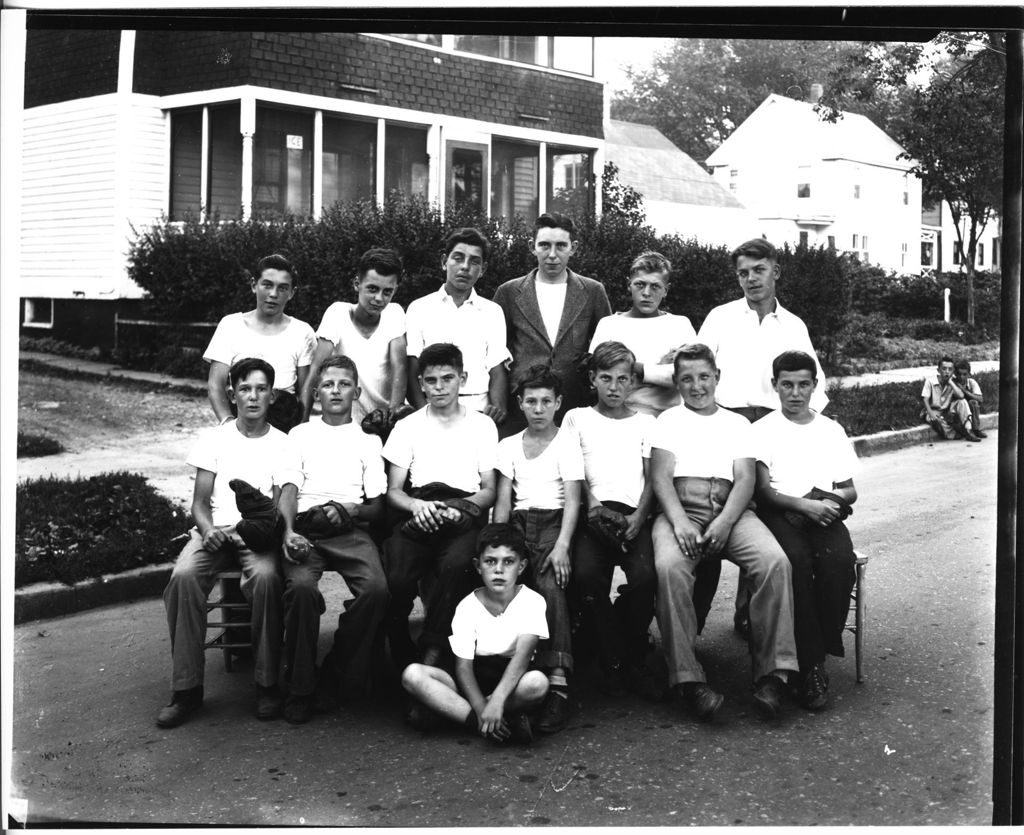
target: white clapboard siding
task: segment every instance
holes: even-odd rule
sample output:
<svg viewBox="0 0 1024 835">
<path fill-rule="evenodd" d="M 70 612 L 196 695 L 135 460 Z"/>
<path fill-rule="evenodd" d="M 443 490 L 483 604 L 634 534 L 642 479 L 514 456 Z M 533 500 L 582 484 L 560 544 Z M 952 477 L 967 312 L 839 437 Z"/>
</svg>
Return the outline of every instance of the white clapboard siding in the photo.
<svg viewBox="0 0 1024 835">
<path fill-rule="evenodd" d="M 87 298 L 113 299 L 140 296 L 142 291 L 127 278 L 125 267 L 132 232 L 157 220 L 166 207 L 167 145 L 163 114 L 153 97 L 115 94 L 27 109 L 24 114 L 23 187 L 21 222 L 21 295 L 59 298 L 83 294 Z"/>
</svg>

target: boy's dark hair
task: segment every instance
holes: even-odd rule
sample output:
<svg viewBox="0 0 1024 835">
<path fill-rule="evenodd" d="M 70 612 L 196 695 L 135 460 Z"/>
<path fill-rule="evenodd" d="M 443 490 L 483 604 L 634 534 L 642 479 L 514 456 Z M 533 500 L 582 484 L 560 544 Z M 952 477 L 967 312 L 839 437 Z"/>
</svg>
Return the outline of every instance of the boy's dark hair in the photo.
<svg viewBox="0 0 1024 835">
<path fill-rule="evenodd" d="M 265 360 L 260 358 L 244 358 L 235 362 L 229 369 L 229 380 L 232 388 L 236 388 L 239 382 L 245 380 L 252 372 L 261 371 L 265 374 L 269 386 L 273 388 L 275 380 L 275 374 L 273 366 Z"/>
<path fill-rule="evenodd" d="M 289 273 L 294 288 L 296 281 L 296 273 L 292 264 L 284 255 L 278 254 L 271 254 L 260 259 L 257 264 L 255 277 L 258 279 L 266 269 L 273 269 Z"/>
<path fill-rule="evenodd" d="M 508 523 L 492 523 L 484 526 L 477 537 L 476 552 L 478 557 L 488 548 L 507 547 L 518 555 L 521 560 L 527 560 L 527 550 L 525 540 L 516 528 Z"/>
<path fill-rule="evenodd" d="M 522 397 L 528 388 L 548 388 L 552 390 L 557 398 L 562 392 L 562 378 L 552 370 L 550 364 L 540 363 L 530 366 L 527 370 L 523 379 L 516 387 L 516 396 Z"/>
<path fill-rule="evenodd" d="M 335 355 L 329 357 L 322 362 L 318 370 L 315 382 L 318 387 L 326 370 L 332 368 L 336 368 L 350 371 L 353 377 L 353 381 L 358 385 L 358 371 L 355 363 L 352 359 L 345 355 Z"/>
<path fill-rule="evenodd" d="M 954 371 L 965 370 L 969 375 L 971 372 L 971 367 L 970 362 L 966 359 L 961 358 L 957 360 L 954 364 Z"/>
<path fill-rule="evenodd" d="M 955 368 L 954 360 L 948 356 L 942 356 L 938 361 L 937 365 L 940 366 L 944 363 L 948 363 L 954 366 L 954 370 Z"/>
<path fill-rule="evenodd" d="M 621 342 L 613 341 L 605 341 L 596 346 L 590 358 L 590 370 L 594 372 L 609 369 L 620 362 L 627 361 L 632 364 L 636 362 L 635 354 Z"/>
<path fill-rule="evenodd" d="M 782 371 L 793 372 L 804 370 L 810 371 L 813 380 L 817 380 L 817 368 L 813 358 L 807 353 L 796 350 L 789 350 L 781 353 L 772 361 L 772 377 L 777 380 Z"/>
<path fill-rule="evenodd" d="M 421 375 L 429 366 L 452 366 L 460 373 L 464 371 L 463 355 L 460 349 L 452 343 L 434 343 L 425 347 L 419 356 L 418 363 Z"/>
<path fill-rule="evenodd" d="M 371 248 L 362 255 L 357 264 L 357 276 L 361 281 L 370 270 L 375 270 L 380 276 L 395 276 L 400 279 L 403 271 L 403 267 L 400 257 L 395 250 L 387 248 Z"/>
<path fill-rule="evenodd" d="M 777 263 L 778 259 L 778 253 L 775 247 L 769 242 L 762 238 L 756 238 L 747 241 L 741 244 L 733 250 L 730 256 L 734 268 L 738 261 L 739 257 L 744 256 L 757 259 L 767 259 Z"/>
<path fill-rule="evenodd" d="M 446 258 L 459 243 L 480 247 L 482 256 L 485 265 L 489 258 L 491 246 L 488 240 L 478 229 L 470 227 L 464 227 L 454 230 L 444 241 L 444 251 Z"/>
<path fill-rule="evenodd" d="M 538 232 L 543 228 L 561 228 L 568 232 L 571 240 L 575 240 L 576 236 L 574 222 L 569 216 L 559 212 L 550 212 L 539 215 L 535 221 L 533 229 L 533 239 L 535 242 Z"/>
<path fill-rule="evenodd" d="M 665 256 L 658 252 L 654 251 L 645 251 L 635 258 L 629 269 L 628 276 L 631 278 L 640 273 L 664 274 L 667 281 L 671 276 L 672 264 Z"/>
<path fill-rule="evenodd" d="M 707 361 L 716 372 L 718 369 L 714 354 L 708 346 L 702 343 L 687 343 L 679 348 L 673 360 L 673 379 L 678 378 L 680 363 L 684 361 Z"/>
</svg>

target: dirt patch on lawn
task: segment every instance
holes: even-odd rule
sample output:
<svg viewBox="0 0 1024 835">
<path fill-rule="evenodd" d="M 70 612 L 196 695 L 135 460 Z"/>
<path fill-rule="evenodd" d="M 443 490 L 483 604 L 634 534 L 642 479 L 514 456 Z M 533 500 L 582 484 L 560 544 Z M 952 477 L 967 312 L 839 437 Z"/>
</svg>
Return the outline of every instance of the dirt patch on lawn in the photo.
<svg viewBox="0 0 1024 835">
<path fill-rule="evenodd" d="M 215 424 L 206 397 L 157 389 L 151 390 L 104 380 L 68 379 L 21 368 L 19 375 L 18 431 L 50 436 L 64 444 L 66 451 L 58 455 L 17 460 L 18 479 L 48 476 L 89 476 L 104 472 L 127 470 L 144 474 L 159 491 L 186 506 L 191 500 L 194 471 L 184 462 L 201 429 Z"/>
</svg>

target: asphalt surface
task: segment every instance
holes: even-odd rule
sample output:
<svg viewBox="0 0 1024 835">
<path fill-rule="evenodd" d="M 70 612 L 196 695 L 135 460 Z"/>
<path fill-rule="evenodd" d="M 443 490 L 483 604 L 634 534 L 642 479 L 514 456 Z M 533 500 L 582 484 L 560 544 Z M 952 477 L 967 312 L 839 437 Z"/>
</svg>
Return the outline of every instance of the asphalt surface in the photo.
<svg viewBox="0 0 1024 835">
<path fill-rule="evenodd" d="M 28 624 L 14 629 L 12 798 L 32 827 L 72 823 L 373 826 L 630 825 L 838 825 L 987 824 L 991 821 L 992 655 L 995 538 L 996 432 L 984 443 L 939 442 L 863 459 L 857 483 L 861 497 L 849 522 L 857 549 L 870 555 L 864 684 L 855 683 L 852 636 L 847 635 L 847 658 L 829 660 L 833 698 L 827 711 L 811 715 L 792 703 L 777 722 L 763 722 L 751 707 L 747 648 L 730 629 L 735 569 L 726 563 L 716 604 L 697 647 L 711 683 L 728 697 L 719 723 L 700 725 L 668 704 L 602 697 L 580 673 L 576 712 L 567 730 L 526 747 L 497 747 L 456 729 L 425 736 L 401 724 L 401 701 L 387 696 L 294 726 L 254 719 L 251 668 L 243 663 L 227 674 L 219 655 L 208 653 L 205 706 L 188 723 L 171 731 L 156 729 L 153 718 L 167 696 L 170 655 L 162 604 L 158 598 Z M 348 592 L 334 574 L 324 582 L 329 611 L 321 621 L 321 649 L 329 643 L 334 618 Z"/>
</svg>

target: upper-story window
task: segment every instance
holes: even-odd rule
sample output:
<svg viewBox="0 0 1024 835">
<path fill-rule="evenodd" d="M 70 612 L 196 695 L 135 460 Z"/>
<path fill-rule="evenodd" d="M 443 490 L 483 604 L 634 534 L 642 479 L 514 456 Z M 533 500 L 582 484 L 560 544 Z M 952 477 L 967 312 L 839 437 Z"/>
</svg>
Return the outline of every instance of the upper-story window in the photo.
<svg viewBox="0 0 1024 835">
<path fill-rule="evenodd" d="M 811 166 L 797 166 L 797 198 L 809 198 L 811 195 Z"/>
<path fill-rule="evenodd" d="M 453 46 L 455 50 L 511 61 L 593 76 L 593 39 L 589 37 L 498 35 L 454 35 Z"/>
<path fill-rule="evenodd" d="M 439 34 L 426 34 L 422 33 L 416 34 L 396 34 L 392 33 L 391 37 L 401 38 L 433 46 L 441 47 L 442 43 L 442 36 Z"/>
</svg>

